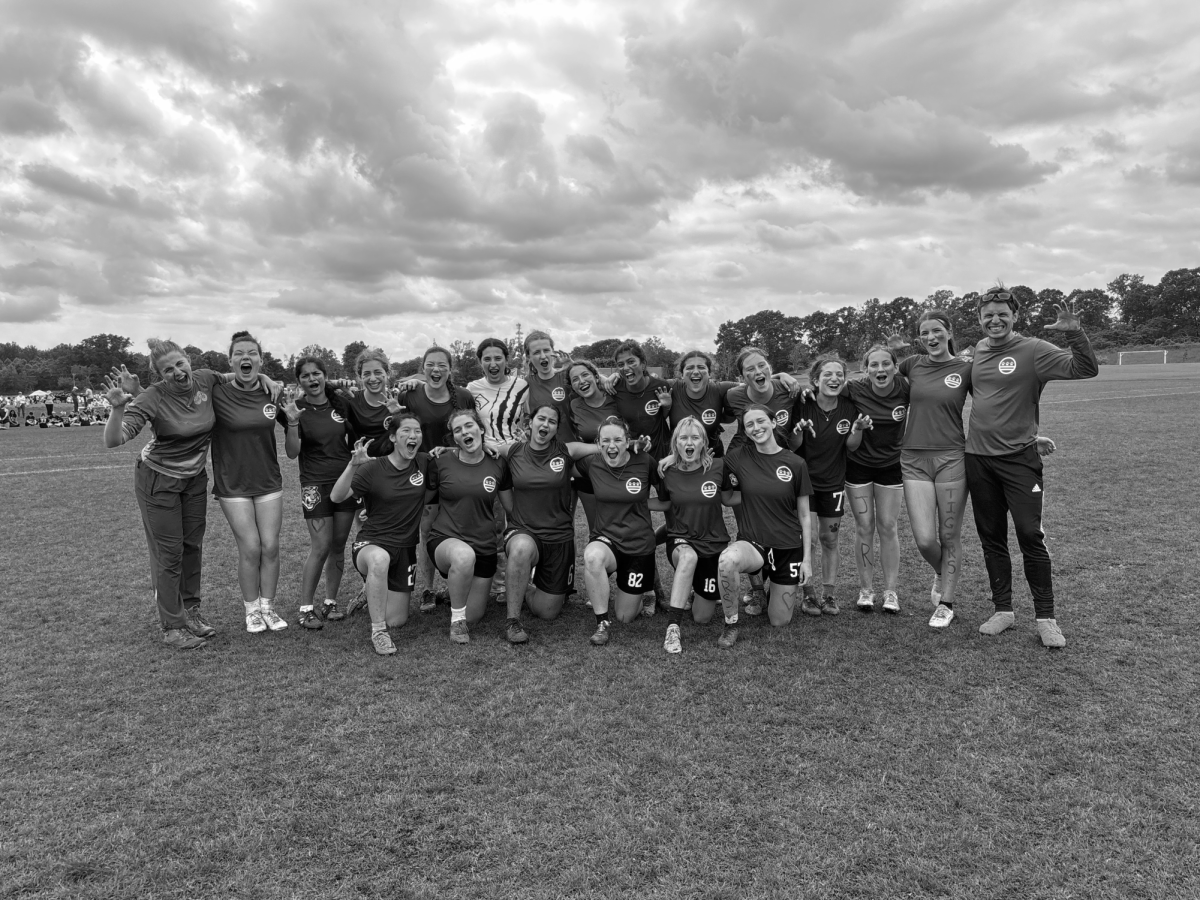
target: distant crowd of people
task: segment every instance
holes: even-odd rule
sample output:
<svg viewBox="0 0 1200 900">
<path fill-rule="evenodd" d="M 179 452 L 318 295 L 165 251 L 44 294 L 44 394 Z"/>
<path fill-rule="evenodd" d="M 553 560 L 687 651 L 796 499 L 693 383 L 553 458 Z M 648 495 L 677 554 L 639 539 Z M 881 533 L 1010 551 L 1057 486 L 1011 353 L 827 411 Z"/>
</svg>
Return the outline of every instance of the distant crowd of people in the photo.
<svg viewBox="0 0 1200 900">
<path fill-rule="evenodd" d="M 56 394 L 40 391 L 27 396 L 23 392 L 10 396 L 0 396 L 0 428 L 33 427 L 48 428 L 89 426 L 106 422 L 112 408 L 102 392 L 97 392 L 87 387 Z"/>
</svg>

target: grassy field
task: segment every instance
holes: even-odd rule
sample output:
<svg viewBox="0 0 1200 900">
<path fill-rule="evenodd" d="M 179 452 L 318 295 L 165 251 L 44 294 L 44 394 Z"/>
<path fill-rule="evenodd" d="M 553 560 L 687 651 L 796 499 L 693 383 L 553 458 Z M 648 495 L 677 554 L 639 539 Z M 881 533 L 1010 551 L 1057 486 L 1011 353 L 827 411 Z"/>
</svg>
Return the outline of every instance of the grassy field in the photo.
<svg viewBox="0 0 1200 900">
<path fill-rule="evenodd" d="M 1047 388 L 1041 421 L 1061 449 L 1047 464 L 1046 519 L 1067 650 L 1053 653 L 1038 645 L 1026 588 L 1018 589 L 1018 627 L 994 640 L 975 631 L 991 611 L 978 544 L 970 524 L 958 622 L 941 634 L 928 628 L 928 579 L 903 521 L 902 616 L 798 618 L 785 630 L 750 621 L 733 653 L 715 649 L 718 626 L 684 625 L 682 656 L 662 653 L 663 616 L 616 627 L 608 648 L 590 647 L 591 611 L 576 602 L 556 623 L 531 623 L 532 643 L 511 649 L 495 609 L 463 648 L 449 644 L 444 606 L 396 632 L 398 656 L 375 657 L 362 616 L 309 633 L 295 627 L 295 594 L 306 545 L 293 463 L 284 464 L 287 495 L 280 602 L 293 626 L 281 634 L 244 634 L 230 532 L 215 502 L 209 510 L 204 609 L 222 633 L 204 650 L 183 654 L 162 649 L 148 586 L 146 551 L 132 491 L 133 446 L 104 452 L 99 429 L 0 431 L 0 492 L 5 510 L 0 647 L 0 898 L 739 897 L 1186 898 L 1200 896 L 1200 791 L 1196 750 L 1198 691 L 1196 507 L 1200 489 L 1200 365 L 1105 367 L 1097 380 Z M 842 598 L 851 606 L 849 547 L 844 547 Z M 348 575 L 343 600 L 358 587 Z"/>
</svg>

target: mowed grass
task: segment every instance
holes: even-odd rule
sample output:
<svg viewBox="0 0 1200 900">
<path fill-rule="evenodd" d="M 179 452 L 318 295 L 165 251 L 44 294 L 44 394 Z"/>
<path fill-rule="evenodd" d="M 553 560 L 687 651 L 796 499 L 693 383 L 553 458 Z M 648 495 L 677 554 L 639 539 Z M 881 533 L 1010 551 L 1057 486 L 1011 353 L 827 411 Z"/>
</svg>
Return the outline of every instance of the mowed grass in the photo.
<svg viewBox="0 0 1200 900">
<path fill-rule="evenodd" d="M 1027 590 L 1018 589 L 1018 627 L 994 640 L 975 631 L 991 611 L 977 539 L 968 515 L 966 567 L 958 621 L 943 634 L 928 629 L 928 578 L 903 519 L 902 616 L 855 614 L 849 541 L 843 541 L 841 618 L 798 618 L 784 630 L 749 621 L 734 652 L 716 650 L 717 626 L 684 625 L 681 657 L 662 653 L 663 615 L 618 627 L 608 648 L 591 648 L 592 613 L 576 601 L 557 622 L 531 622 L 532 643 L 509 648 L 497 608 L 460 648 L 447 642 L 448 612 L 415 616 L 397 635 L 398 656 L 372 654 L 363 615 L 309 634 L 294 626 L 299 567 L 307 548 L 293 463 L 284 461 L 287 495 L 280 604 L 293 624 L 284 634 L 245 635 L 229 530 L 215 502 L 210 507 L 204 583 L 205 610 L 222 633 L 203 651 L 176 653 L 160 647 L 130 466 L 134 448 L 102 451 L 100 429 L 0 431 L 0 493 L 5 511 L 0 646 L 0 897 L 689 897 L 1194 897 L 1200 894 L 1197 766 L 1196 505 L 1200 490 L 1200 365 L 1106 368 L 1090 383 L 1053 383 L 1043 396 L 1042 427 L 1060 446 L 1047 465 L 1046 519 L 1067 650 L 1048 652 L 1037 642 Z M 357 576 L 347 575 L 343 601 L 357 589 Z"/>
</svg>

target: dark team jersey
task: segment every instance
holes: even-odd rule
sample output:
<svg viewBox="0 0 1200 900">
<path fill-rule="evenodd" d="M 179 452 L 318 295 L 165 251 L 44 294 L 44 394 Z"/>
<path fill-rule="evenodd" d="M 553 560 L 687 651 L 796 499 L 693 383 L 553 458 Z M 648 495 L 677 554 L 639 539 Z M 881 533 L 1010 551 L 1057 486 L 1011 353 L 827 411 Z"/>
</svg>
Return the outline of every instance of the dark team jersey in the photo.
<svg viewBox="0 0 1200 900">
<path fill-rule="evenodd" d="M 215 418 L 211 399 L 214 386 L 222 382 L 222 377 L 209 369 L 193 370 L 190 386 L 181 390 L 174 382 L 156 382 L 126 405 L 121 431 L 125 441 L 131 440 L 148 423 L 152 429 L 152 438 L 142 449 L 140 459 L 151 469 L 176 478 L 190 478 L 203 471 L 209 449 Z"/>
<path fill-rule="evenodd" d="M 630 391 L 623 378 L 618 380 L 615 390 L 615 401 L 619 414 L 628 424 L 632 439 L 648 435 L 652 442 L 651 452 L 657 460 L 667 455 L 670 434 L 666 414 L 661 410 L 656 391 L 663 387 L 668 387 L 667 382 L 654 376 L 647 376 L 646 385 L 639 391 Z"/>
<path fill-rule="evenodd" d="M 221 382 L 213 387 L 212 400 L 215 416 L 212 447 L 214 483 L 213 495 L 219 498 L 261 496 L 283 489 L 276 439 L 276 424 L 284 415 L 274 402 L 256 386 L 252 391 L 241 390 L 231 382 Z"/>
<path fill-rule="evenodd" d="M 314 404 L 306 396 L 297 400 L 297 405 L 302 411 L 296 427 L 300 441 L 299 466 L 301 484 L 323 484 L 336 482 L 351 458 L 351 447 L 356 439 L 351 425 L 332 403 Z"/>
<path fill-rule="evenodd" d="M 590 406 L 580 396 L 574 396 L 570 401 L 571 432 L 575 441 L 595 443 L 599 428 L 608 417 L 620 415 L 614 399 L 604 393 L 604 401 L 600 407 L 594 408 Z M 563 440 L 560 429 L 559 439 Z"/>
<path fill-rule="evenodd" d="M 509 477 L 513 496 L 512 523 L 527 530 L 541 540 L 556 543 L 572 540 L 574 536 L 574 492 L 571 484 L 572 460 L 563 442 L 555 440 L 542 450 L 534 450 L 528 442 L 522 442 L 513 447 L 508 456 Z"/>
<path fill-rule="evenodd" d="M 453 443 L 446 420 L 455 409 L 470 410 L 475 409 L 475 400 L 468 390 L 456 387 L 451 388 L 455 396 L 441 403 L 429 400 L 424 386 L 420 386 L 403 394 L 400 401 L 405 408 L 417 416 L 422 425 L 422 436 L 421 451 L 426 452 L 437 446 L 453 447 Z"/>
<path fill-rule="evenodd" d="M 837 397 L 837 405 L 830 411 L 821 410 L 815 399 L 804 402 L 802 395 L 797 397 L 791 415 L 792 425 L 802 419 L 812 420 L 816 435 L 815 439 L 807 430 L 803 434 L 803 443 L 796 452 L 806 461 L 814 490 L 825 492 L 836 492 L 844 489 L 847 455 L 846 444 L 851 436 L 851 428 L 859 413 L 851 400 L 842 394 Z"/>
<path fill-rule="evenodd" d="M 780 447 L 787 447 L 793 401 L 788 392 L 772 380 L 768 382 L 772 390 L 772 396 L 765 402 L 750 399 L 746 384 L 736 384 L 726 393 L 725 410 L 737 423 L 737 430 L 730 442 L 729 449 L 753 446 L 753 442 L 746 436 L 741 414 L 748 406 L 758 403 L 770 409 L 775 419 L 775 432 L 776 440 Z"/>
<path fill-rule="evenodd" d="M 615 549 L 629 555 L 638 556 L 652 554 L 655 550 L 655 536 L 648 505 L 650 487 L 659 483 L 656 460 L 644 452 L 632 452 L 626 465 L 613 469 L 599 456 L 584 457 L 576 463 L 578 469 L 591 486 L 596 498 L 596 511 L 591 536 L 592 541 L 601 536 L 607 538 Z"/>
<path fill-rule="evenodd" d="M 493 521 L 493 507 L 500 491 L 510 489 L 511 485 L 507 461 L 486 455 L 477 463 L 467 463 L 460 460 L 456 452 L 445 452 L 431 463 L 428 471 L 430 489 L 437 491 L 438 512 L 430 528 L 430 533 L 461 540 L 469 545 L 478 554 L 490 555 L 497 552 Z"/>
<path fill-rule="evenodd" d="M 420 524 L 428 483 L 427 473 L 431 467 L 431 460 L 423 453 L 419 453 L 403 468 L 398 470 L 389 457 L 375 458 L 357 468 L 352 477 L 351 488 L 354 496 L 362 498 L 367 516 L 366 522 L 357 534 L 356 541 L 376 543 L 391 548 L 414 547 L 418 544 Z"/>
<path fill-rule="evenodd" d="M 732 382 L 710 382 L 700 399 L 692 398 L 687 392 L 686 384 L 683 379 L 677 379 L 671 389 L 672 405 L 668 414 L 668 425 L 672 434 L 680 421 L 690 416 L 694 417 L 701 422 L 706 432 L 711 447 L 716 456 L 720 457 L 724 455 L 724 448 L 721 438 L 723 430 L 721 420 L 723 411 L 726 407 L 726 398 L 729 390 L 737 385 Z"/>
<path fill-rule="evenodd" d="M 673 516 L 668 527 L 668 536 L 688 541 L 700 556 L 715 556 L 728 545 L 730 538 L 725 525 L 720 493 L 720 487 L 724 479 L 724 460 L 716 460 L 706 472 L 701 468 L 686 472 L 674 465 L 662 477 L 662 482 L 657 488 L 658 497 L 670 501 Z"/>
<path fill-rule="evenodd" d="M 908 379 L 898 373 L 894 378 L 891 390 L 884 396 L 877 395 L 868 380 L 854 379 L 847 382 L 847 392 L 859 413 L 869 416 L 872 421 L 872 428 L 866 431 L 859 447 L 849 453 L 850 458 L 861 465 L 878 468 L 894 465 L 899 462 L 909 398 Z"/>
<path fill-rule="evenodd" d="M 570 399 L 575 396 L 569 385 L 566 370 L 554 372 L 549 379 L 543 380 L 535 370 L 528 378 L 527 408 L 531 416 L 536 409 L 544 405 L 552 405 L 559 411 L 559 426 L 556 438 L 562 441 L 572 441 L 576 439 L 572 430 L 570 415 Z"/>
<path fill-rule="evenodd" d="M 786 449 L 774 454 L 762 454 L 754 446 L 732 448 L 723 461 L 725 477 L 721 490 L 738 490 L 741 494 L 741 514 L 738 539 L 752 541 L 767 548 L 792 549 L 803 547 L 803 532 L 797 509 L 797 499 L 812 493 L 807 467 L 803 460 Z"/>
<path fill-rule="evenodd" d="M 953 357 L 946 361 L 935 362 L 925 355 L 914 355 L 899 361 L 899 371 L 909 379 L 909 407 L 901 448 L 908 450 L 962 450 L 965 446 L 963 411 L 967 395 L 971 388 L 972 361 Z"/>
<path fill-rule="evenodd" d="M 384 428 L 384 422 L 391 414 L 386 403 L 375 406 L 367 402 L 365 393 L 360 391 L 351 397 L 343 395 L 347 402 L 351 428 L 357 439 L 364 438 L 368 440 L 368 455 L 373 456 L 385 456 L 393 450 L 392 443 Z"/>
</svg>

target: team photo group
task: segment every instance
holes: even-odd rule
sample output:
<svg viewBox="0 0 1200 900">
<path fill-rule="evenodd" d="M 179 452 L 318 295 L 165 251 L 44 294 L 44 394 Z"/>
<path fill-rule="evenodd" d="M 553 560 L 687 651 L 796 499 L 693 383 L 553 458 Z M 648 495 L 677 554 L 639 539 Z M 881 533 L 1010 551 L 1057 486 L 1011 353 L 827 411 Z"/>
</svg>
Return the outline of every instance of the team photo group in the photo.
<svg viewBox="0 0 1200 900">
<path fill-rule="evenodd" d="M 353 387 L 334 387 L 320 358 L 300 357 L 287 387 L 262 375 L 263 348 L 248 331 L 231 336 L 228 374 L 193 368 L 181 347 L 170 340 L 149 340 L 152 385 L 120 369 L 107 380 L 104 446 L 117 447 L 150 430 L 133 472 L 164 643 L 178 649 L 202 648 L 215 633 L 201 605 L 201 572 L 210 485 L 236 541 L 238 578 L 248 633 L 324 627 L 366 606 L 375 653 L 395 654 L 392 632 L 407 623 L 411 609 L 434 614 L 445 601 L 451 642 L 466 644 L 491 603 L 506 605 L 505 639 L 516 645 L 530 641 L 523 612 L 542 620 L 557 618 L 576 589 L 576 503 L 587 522 L 580 586 L 596 619 L 589 643 L 602 647 L 614 637 L 614 624 L 666 611 L 665 652 L 680 653 L 682 618 L 721 624 L 717 646 L 735 648 L 741 617 L 767 615 L 771 626 L 786 627 L 796 614 L 833 617 L 846 609 L 900 613 L 898 520 L 903 505 L 930 584 L 931 628 L 955 623 L 968 496 L 988 576 L 992 609 L 977 631 L 994 638 L 1015 625 L 1008 522 L 1015 529 L 1041 644 L 1060 649 L 1067 643 L 1055 615 L 1051 560 L 1042 529 L 1042 458 L 1055 449 L 1051 436 L 1038 434 L 1040 395 L 1049 380 L 1094 378 L 1098 362 L 1074 312 L 1067 304 L 1044 327 L 1064 335 L 1069 349 L 1012 331 L 1020 302 L 998 285 L 978 296 L 977 311 L 984 338 L 973 348 L 957 347 L 948 314 L 929 308 L 912 325 L 912 349 L 901 335 L 881 335 L 860 361 L 820 354 L 807 372 L 773 372 L 765 352 L 747 346 L 736 356 L 736 381 L 716 381 L 712 357 L 702 350 L 684 351 L 671 378 L 652 375 L 636 340 L 618 345 L 606 376 L 591 361 L 565 359 L 545 331 L 528 334 L 519 371 L 507 341 L 487 337 L 475 351 L 484 377 L 456 386 L 450 352 L 436 345 L 425 350 L 418 375 L 395 382 L 387 354 L 369 346 L 355 359 Z M 302 513 L 310 539 L 307 557 L 280 560 L 283 516 Z M 839 601 L 839 540 L 843 521 L 852 528 L 857 590 Z M 299 603 L 277 597 L 281 565 L 301 567 Z M 300 495 L 284 497 L 279 434 L 285 456 L 298 462 Z M 338 601 L 347 555 L 363 586 L 350 604 Z M 663 553 L 674 576 L 660 580 L 657 554 Z"/>
</svg>

